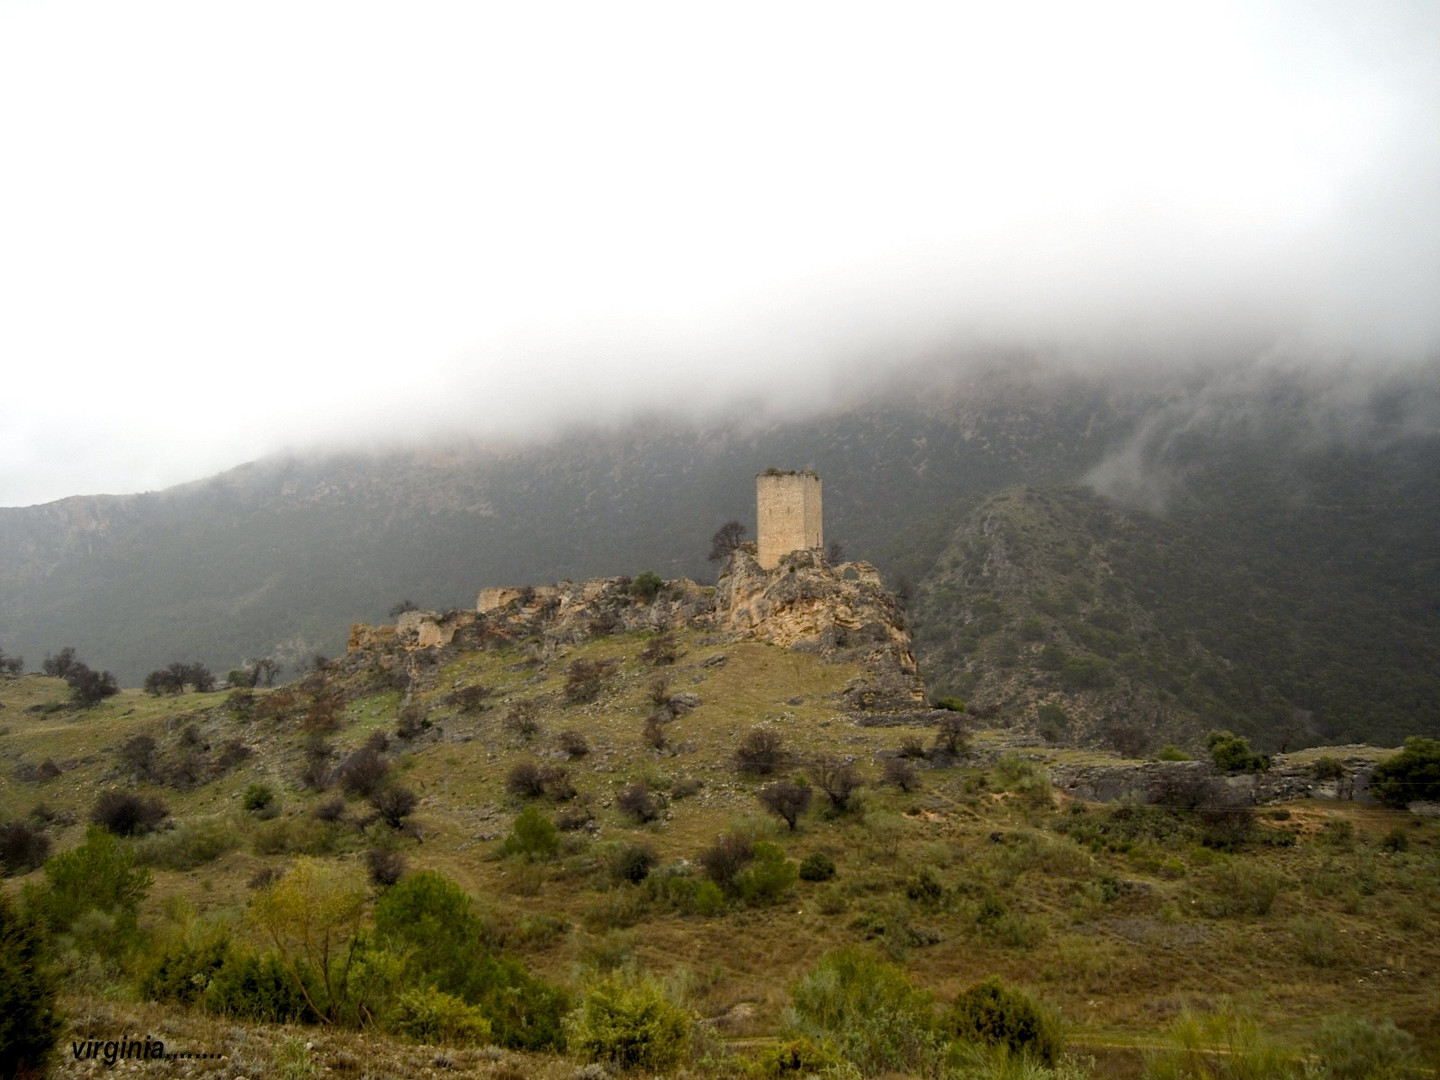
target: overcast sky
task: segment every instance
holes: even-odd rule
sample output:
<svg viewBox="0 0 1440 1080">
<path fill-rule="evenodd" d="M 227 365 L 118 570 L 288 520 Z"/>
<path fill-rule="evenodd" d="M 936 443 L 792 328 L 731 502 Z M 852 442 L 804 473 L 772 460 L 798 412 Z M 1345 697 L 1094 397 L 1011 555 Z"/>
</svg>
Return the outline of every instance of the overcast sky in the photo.
<svg viewBox="0 0 1440 1080">
<path fill-rule="evenodd" d="M 618 3 L 0 2 L 0 505 L 166 487 L 278 450 L 449 430 L 510 436 L 659 401 L 699 408 L 760 395 L 784 405 L 808 386 L 832 393 L 859 362 L 908 356 L 942 342 L 1019 345 L 1076 357 L 1126 353 L 1157 363 L 1222 328 L 1296 363 L 1433 357 L 1440 337 L 1440 3 L 1290 3 Z"/>
</svg>

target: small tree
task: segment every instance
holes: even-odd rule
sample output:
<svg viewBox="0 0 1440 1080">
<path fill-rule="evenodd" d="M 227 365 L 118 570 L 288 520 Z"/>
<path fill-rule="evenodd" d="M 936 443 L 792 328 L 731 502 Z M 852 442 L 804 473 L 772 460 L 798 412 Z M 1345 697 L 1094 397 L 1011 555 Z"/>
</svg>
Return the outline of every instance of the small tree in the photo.
<svg viewBox="0 0 1440 1080">
<path fill-rule="evenodd" d="M 508 856 L 520 856 L 530 860 L 545 859 L 555 855 L 559 847 L 559 835 L 556 826 L 533 805 L 521 812 L 516 818 L 510 834 L 502 845 L 501 853 Z"/>
<path fill-rule="evenodd" d="M 401 829 L 404 825 L 404 819 L 412 813 L 418 804 L 418 796 L 408 788 L 397 784 L 393 784 L 382 788 L 369 796 L 369 801 L 386 824 L 393 829 Z"/>
<path fill-rule="evenodd" d="M 516 763 L 509 771 L 506 778 L 506 788 L 511 794 L 521 798 L 538 798 L 544 794 L 545 786 L 541 768 L 535 761 L 523 760 Z"/>
<path fill-rule="evenodd" d="M 937 724 L 936 745 L 950 755 L 962 757 L 969 753 L 969 724 L 962 711 L 946 710 Z"/>
<path fill-rule="evenodd" d="M 812 789 L 808 786 L 786 781 L 780 781 L 763 786 L 757 794 L 758 799 L 765 808 L 783 819 L 791 832 L 796 829 L 799 817 L 808 809 L 812 798 Z"/>
<path fill-rule="evenodd" d="M 585 757 L 589 752 L 589 744 L 582 733 L 572 730 L 566 730 L 559 733 L 556 738 L 557 744 L 561 751 L 571 760 Z"/>
<path fill-rule="evenodd" d="M 741 545 L 747 528 L 738 521 L 732 519 L 721 526 L 712 537 L 711 549 L 707 559 L 711 562 L 719 562 L 725 560 Z"/>
<path fill-rule="evenodd" d="M 720 836 L 714 845 L 701 853 L 697 859 L 708 877 L 723 890 L 731 891 L 736 877 L 740 872 L 754 857 L 754 842 L 747 834 L 739 832 L 728 832 Z"/>
<path fill-rule="evenodd" d="M 73 646 L 65 646 L 53 657 L 47 653 L 46 657 L 42 664 L 42 671 L 45 675 L 64 679 L 68 677 L 73 666 L 77 663 L 76 650 Z"/>
<path fill-rule="evenodd" d="M 571 704 L 581 704 L 595 701 L 603 690 L 605 682 L 616 670 L 618 663 L 614 659 L 597 660 L 575 659 L 567 669 L 565 692 L 566 701 Z"/>
<path fill-rule="evenodd" d="M 77 662 L 69 667 L 68 673 L 65 677 L 72 690 L 72 700 L 82 708 L 93 708 L 106 698 L 119 693 L 118 682 L 110 672 L 95 672 L 82 663 Z"/>
<path fill-rule="evenodd" d="M 23 657 L 6 655 L 3 649 L 0 649 L 0 677 L 11 678 L 18 676 L 23 672 L 24 664 Z"/>
<path fill-rule="evenodd" d="M 822 754 L 813 759 L 809 767 L 809 775 L 828 798 L 834 811 L 843 814 L 851 808 L 856 792 L 865 784 L 852 760 L 829 754 Z"/>
<path fill-rule="evenodd" d="M 339 1019 L 349 1001 L 349 973 L 357 951 L 357 939 L 365 898 L 364 888 L 336 865 L 303 856 L 276 882 L 261 891 L 251 906 L 251 915 L 279 953 L 292 979 L 314 1012 L 328 1021 Z M 315 998 L 313 978 L 306 978 L 307 973 L 318 978 L 324 994 L 322 1001 Z"/>
</svg>

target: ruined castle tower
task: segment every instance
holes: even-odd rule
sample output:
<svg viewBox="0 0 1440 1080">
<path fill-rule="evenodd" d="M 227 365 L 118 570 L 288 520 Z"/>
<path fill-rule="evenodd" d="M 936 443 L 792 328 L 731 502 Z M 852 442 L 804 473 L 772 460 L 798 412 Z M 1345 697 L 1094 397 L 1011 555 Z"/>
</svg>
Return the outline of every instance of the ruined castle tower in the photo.
<svg viewBox="0 0 1440 1080">
<path fill-rule="evenodd" d="M 823 547 L 821 479 L 814 471 L 782 472 L 771 470 L 756 476 L 758 562 L 763 569 L 774 569 L 783 556 L 793 551 Z"/>
</svg>

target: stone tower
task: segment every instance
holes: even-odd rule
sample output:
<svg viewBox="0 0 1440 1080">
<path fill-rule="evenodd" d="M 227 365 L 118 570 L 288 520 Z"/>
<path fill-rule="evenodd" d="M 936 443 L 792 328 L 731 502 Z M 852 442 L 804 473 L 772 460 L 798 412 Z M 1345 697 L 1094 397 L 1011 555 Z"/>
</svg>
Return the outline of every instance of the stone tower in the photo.
<svg viewBox="0 0 1440 1080">
<path fill-rule="evenodd" d="M 823 547 L 821 480 L 814 471 L 782 472 L 771 470 L 756 476 L 758 563 L 764 569 L 774 569 L 783 556 L 793 551 Z"/>
</svg>

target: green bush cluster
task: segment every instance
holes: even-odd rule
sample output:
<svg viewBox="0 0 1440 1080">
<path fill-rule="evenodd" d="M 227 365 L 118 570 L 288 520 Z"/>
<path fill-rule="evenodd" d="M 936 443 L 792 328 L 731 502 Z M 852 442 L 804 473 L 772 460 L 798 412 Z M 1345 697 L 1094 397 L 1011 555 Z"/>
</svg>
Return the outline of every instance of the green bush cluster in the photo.
<svg viewBox="0 0 1440 1080">
<path fill-rule="evenodd" d="M 591 984 L 584 992 L 576 1008 L 565 1020 L 565 1031 L 569 1047 L 592 1060 L 624 1070 L 642 1069 L 664 1071 L 680 1063 L 688 1055 L 692 1021 L 687 1011 L 668 1000 L 662 987 L 653 980 L 613 975 Z"/>
</svg>

